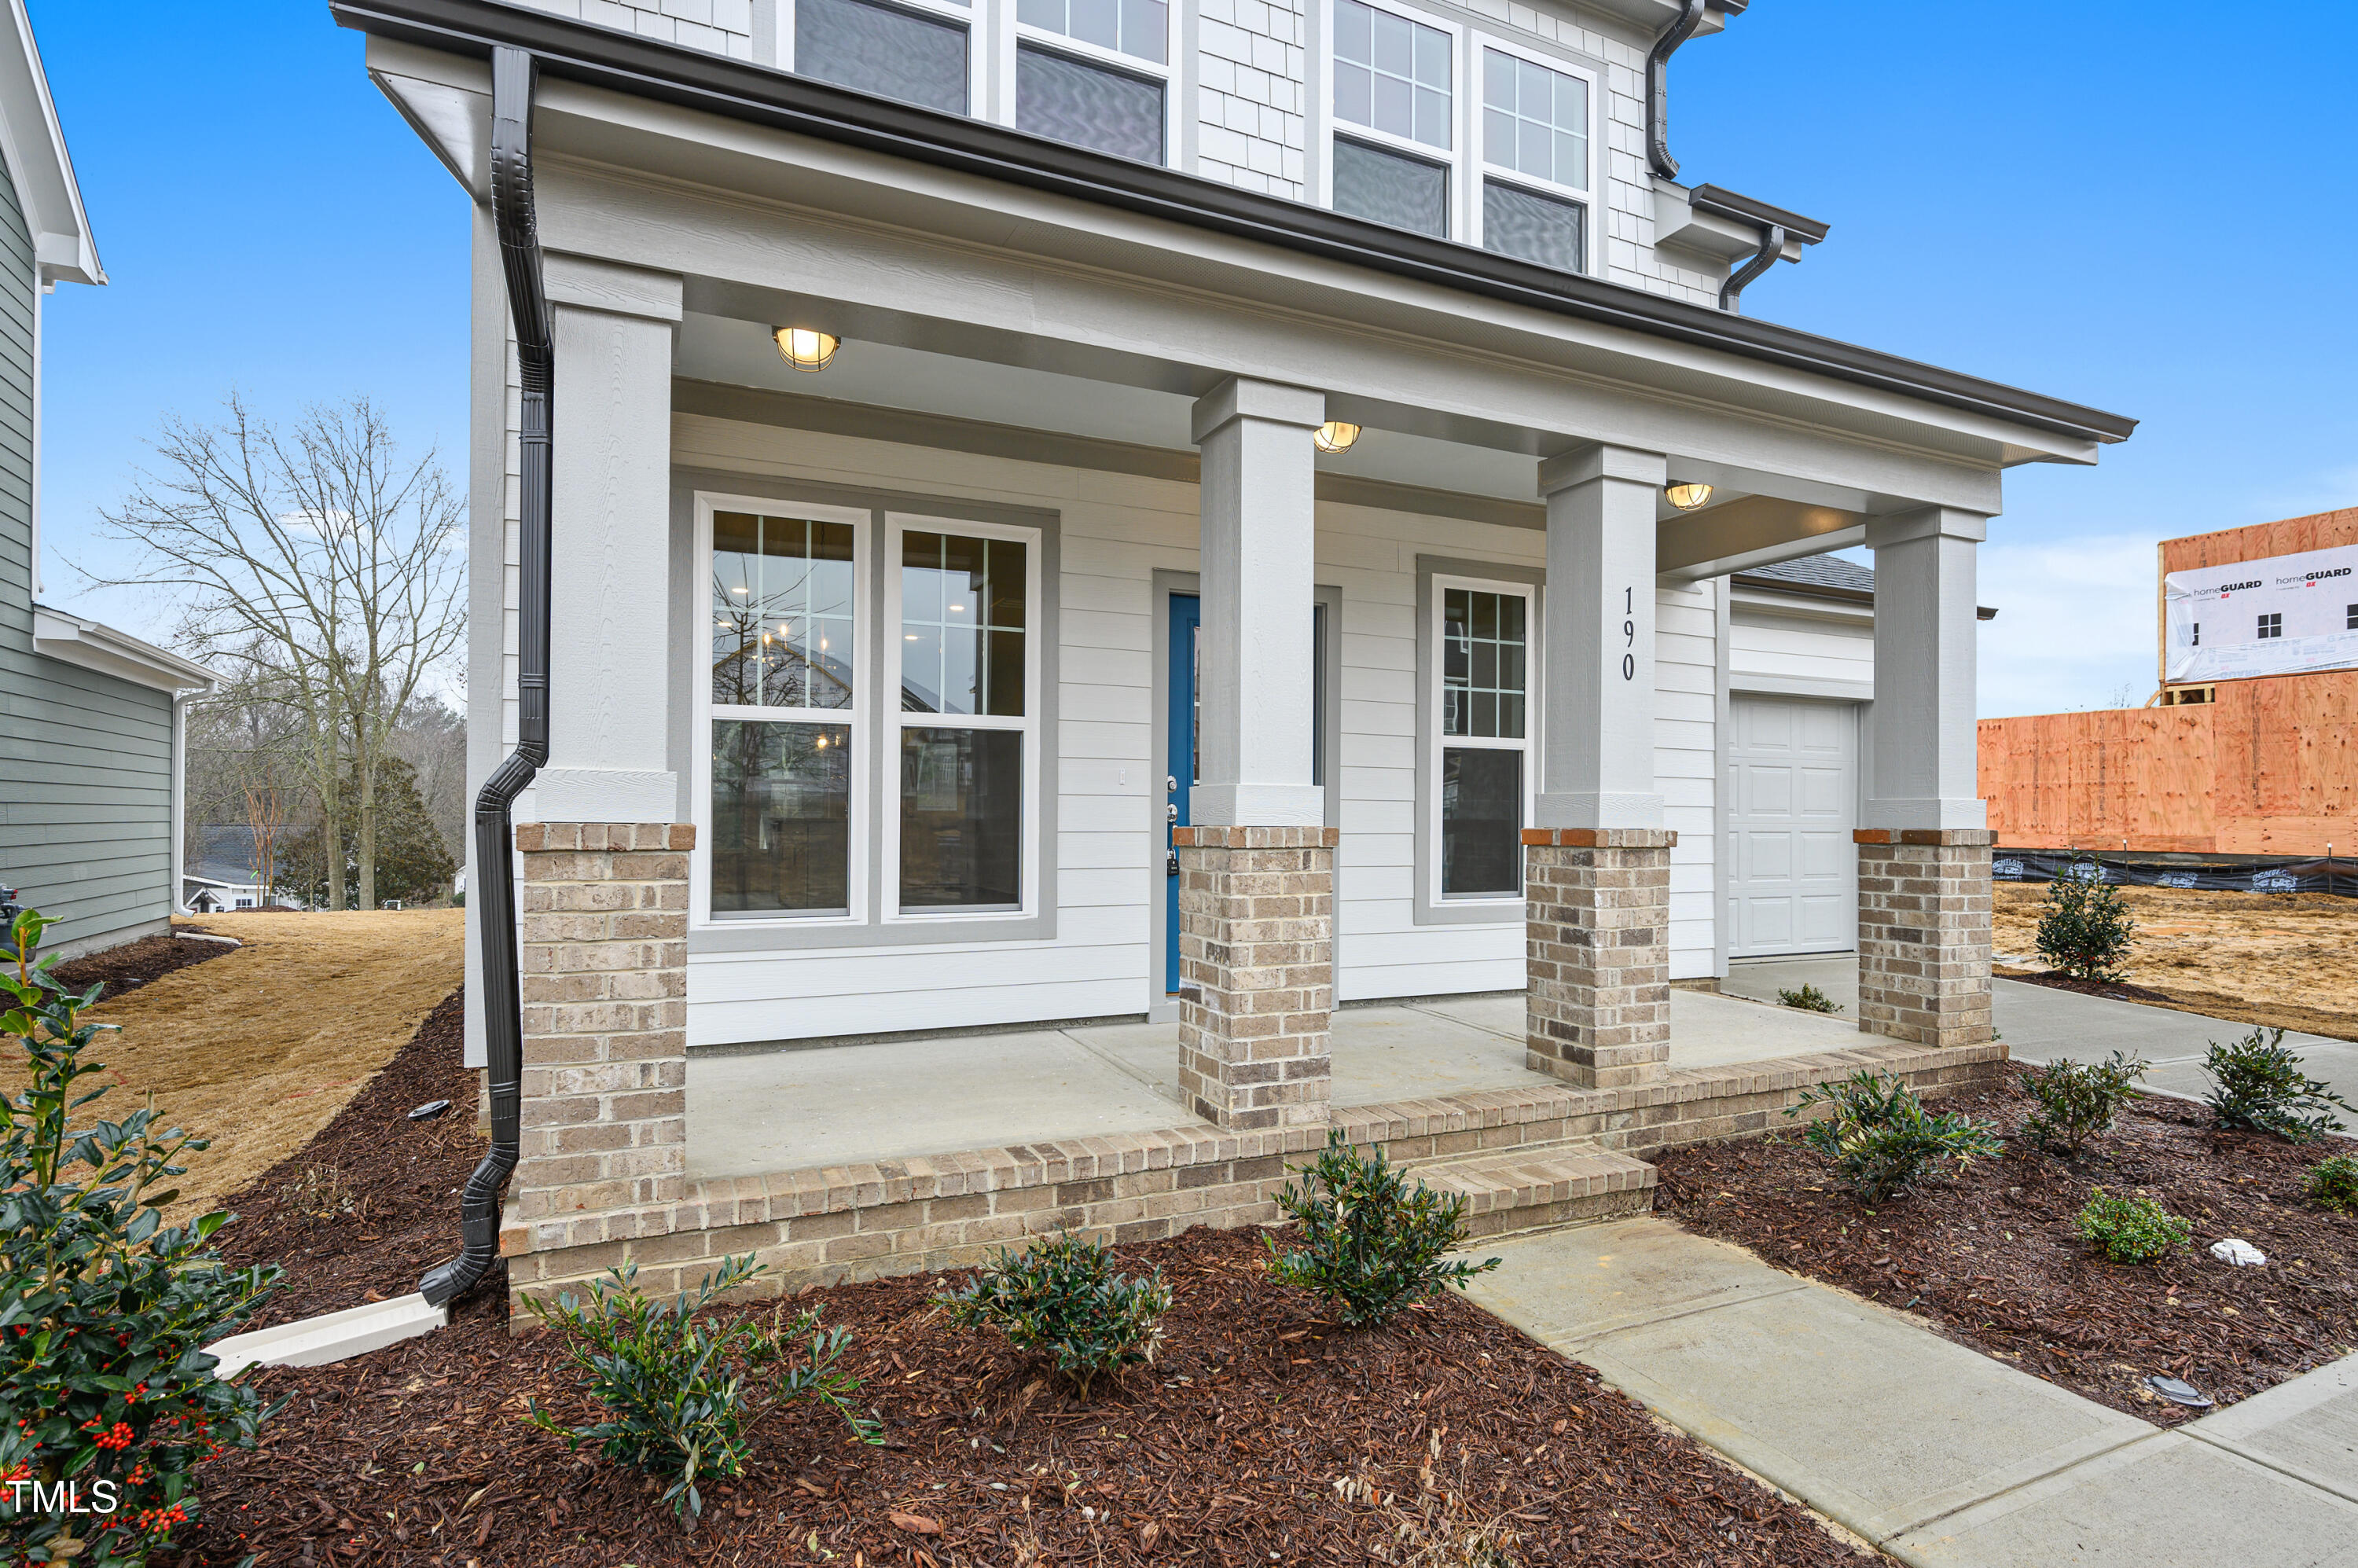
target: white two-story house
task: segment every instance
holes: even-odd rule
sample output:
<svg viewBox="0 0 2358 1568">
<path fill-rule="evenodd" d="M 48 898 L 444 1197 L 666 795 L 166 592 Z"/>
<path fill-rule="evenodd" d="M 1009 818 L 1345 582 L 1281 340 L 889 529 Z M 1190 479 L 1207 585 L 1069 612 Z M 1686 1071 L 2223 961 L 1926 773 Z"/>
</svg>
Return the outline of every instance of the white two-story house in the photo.
<svg viewBox="0 0 2358 1568">
<path fill-rule="evenodd" d="M 1562 1133 L 1563 1094 L 1612 1116 L 1683 1086 L 1667 995 L 1750 954 L 1857 949 L 1875 1049 L 1987 1057 L 1987 839 L 1974 776 L 1974 557 L 2017 463 L 2093 463 L 2129 419 L 1774 324 L 1749 312 L 1827 226 L 1691 178 L 1671 154 L 1668 90 L 1681 49 L 1739 47 L 1741 5 L 1645 0 L 332 0 L 380 86 L 476 200 L 471 715 L 479 811 L 469 1022 L 521 1166 L 503 1241 L 525 1280 L 569 1277 L 642 1237 L 704 1230 L 795 1268 L 920 1266 L 986 1238 L 925 1219 L 953 1166 L 1055 1183 L 1078 1167 L 943 1148 L 873 1185 L 714 1159 L 692 1112 L 706 1064 L 773 1045 L 855 1050 L 911 1126 L 972 1085 L 893 1053 L 899 1042 L 963 1031 L 957 1070 L 1022 1059 L 990 1029 L 1160 1028 L 1172 1078 L 1148 1167 L 1206 1129 L 1292 1149 L 1340 1123 L 1371 1138 L 1333 1044 L 1334 1009 L 1401 998 L 1510 997 L 1514 1055 L 1493 1090 Z M 793 1228 L 814 1213 L 882 1205 L 889 1260 Z M 737 1093 L 733 1113 L 788 1121 L 842 1110 L 812 1086 Z M 523 840 L 520 928 L 504 913 L 505 807 Z"/>
</svg>

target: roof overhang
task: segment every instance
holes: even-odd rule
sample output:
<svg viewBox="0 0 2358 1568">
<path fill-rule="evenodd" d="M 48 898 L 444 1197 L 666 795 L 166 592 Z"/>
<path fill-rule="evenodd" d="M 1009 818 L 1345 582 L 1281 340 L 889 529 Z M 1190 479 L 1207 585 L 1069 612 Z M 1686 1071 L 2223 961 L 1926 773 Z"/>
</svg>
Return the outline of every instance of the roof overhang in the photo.
<svg viewBox="0 0 2358 1568">
<path fill-rule="evenodd" d="M 217 676 L 201 665 L 100 623 L 37 603 L 34 607 L 33 647 L 37 654 L 162 691 L 208 693 L 217 687 Z"/>
<path fill-rule="evenodd" d="M 6 0 L 8 16 L 0 31 L 0 146 L 31 231 L 40 282 L 45 286 L 62 280 L 95 285 L 106 283 L 31 27 L 25 0 Z"/>
<path fill-rule="evenodd" d="M 1650 358 L 1665 366 L 1655 381 L 1667 394 L 1685 398 L 1748 382 L 1781 419 L 1808 419 L 1807 405 L 1858 404 L 1855 428 L 1878 439 L 1908 443 L 1935 424 L 1996 466 L 2028 460 L 2092 461 L 2101 445 L 2127 438 L 2135 420 L 1761 321 L 1371 223 L 1292 200 L 1088 151 L 981 121 L 934 113 L 778 71 L 489 0 L 330 0 L 337 21 L 416 51 L 399 70 L 373 43 L 370 60 L 382 86 L 460 180 L 483 197 L 488 94 L 436 75 L 425 54 L 483 59 L 498 44 L 525 49 L 539 57 L 546 80 L 543 114 L 555 150 L 725 190 L 746 168 L 742 134 L 674 132 L 628 101 L 671 106 L 874 154 L 979 178 L 1002 194 L 1011 185 L 1134 216 L 1129 233 L 1183 224 L 1189 237 L 1153 238 L 1151 244 L 1204 276 L 1223 263 L 1206 233 L 1237 241 L 1222 255 L 1271 247 L 1347 268 L 1374 292 L 1370 273 L 1436 287 L 1458 305 L 1423 313 L 1470 345 L 1489 327 L 1468 297 L 1552 317 L 1557 334 L 1583 333 L 1587 363 L 1618 379 Z M 938 236 L 991 232 L 1002 245 L 1050 233 L 1046 208 L 960 194 L 955 207 L 937 197 L 945 181 L 903 176 L 869 181 L 869 217 Z M 1094 258 L 1115 254 L 1112 242 L 1070 224 L 1055 254 L 1070 264 L 1085 243 Z M 833 190 L 848 187 L 839 167 L 825 172 Z M 820 189 L 821 176 L 804 173 L 799 189 Z"/>
</svg>

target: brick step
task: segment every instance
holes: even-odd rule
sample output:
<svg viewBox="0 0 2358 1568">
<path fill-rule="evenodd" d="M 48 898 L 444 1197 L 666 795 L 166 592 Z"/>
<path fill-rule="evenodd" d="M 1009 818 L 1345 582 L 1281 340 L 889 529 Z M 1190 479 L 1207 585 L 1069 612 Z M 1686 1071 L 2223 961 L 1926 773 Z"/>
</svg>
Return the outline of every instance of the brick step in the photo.
<svg viewBox="0 0 2358 1568">
<path fill-rule="evenodd" d="M 1659 1175 L 1654 1166 L 1629 1156 L 1588 1146 L 1561 1144 L 1422 1166 L 1415 1173 L 1433 1188 L 1466 1196 L 1469 1235 L 1477 1237 L 1636 1216 L 1649 1211 Z"/>
</svg>

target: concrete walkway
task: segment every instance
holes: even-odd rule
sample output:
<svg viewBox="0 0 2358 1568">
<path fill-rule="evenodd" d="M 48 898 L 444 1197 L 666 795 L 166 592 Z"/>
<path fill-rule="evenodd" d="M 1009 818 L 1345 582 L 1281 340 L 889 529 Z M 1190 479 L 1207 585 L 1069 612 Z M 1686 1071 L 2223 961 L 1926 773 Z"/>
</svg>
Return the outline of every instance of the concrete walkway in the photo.
<svg viewBox="0 0 2358 1568">
<path fill-rule="evenodd" d="M 2061 1563 L 2148 1568 L 2358 1568 L 2358 1373 L 2348 1361 L 2168 1433 L 1944 1339 L 1915 1321 L 1770 1267 L 1745 1250 L 1647 1218 L 1517 1238 L 1489 1247 L 1507 1265 L 1475 1282 L 1474 1299 L 1541 1341 L 1598 1369 L 1607 1380 L 1707 1444 L 1908 1563 L 1945 1568 L 2043 1568 Z"/>
<path fill-rule="evenodd" d="M 2210 1043 L 2228 1044 L 2250 1033 L 2250 1024 L 1998 978 L 1992 981 L 1995 1026 L 2015 1058 L 2034 1063 L 2061 1058 L 2099 1062 L 2117 1049 L 2154 1064 L 2145 1082 L 2154 1089 L 2199 1098 L 2211 1087 L 2202 1065 Z M 1847 957 L 1733 963 L 1722 991 L 1774 1003 L 1780 989 L 1812 984 L 1845 1009 L 1839 1018 L 1855 1021 L 1856 1013 L 1856 960 Z M 2283 1044 L 2301 1053 L 2310 1075 L 2323 1079 L 2358 1104 L 2358 1044 L 2288 1031 Z"/>
</svg>

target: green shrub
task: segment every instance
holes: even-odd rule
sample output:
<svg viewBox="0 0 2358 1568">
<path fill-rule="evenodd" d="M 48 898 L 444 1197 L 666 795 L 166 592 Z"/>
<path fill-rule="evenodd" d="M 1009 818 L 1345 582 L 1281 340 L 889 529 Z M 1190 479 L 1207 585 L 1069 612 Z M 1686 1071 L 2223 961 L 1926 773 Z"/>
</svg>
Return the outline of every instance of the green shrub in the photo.
<svg viewBox="0 0 2358 1568">
<path fill-rule="evenodd" d="M 2334 1155 L 2322 1160 L 2309 1170 L 2304 1190 L 2310 1200 L 2321 1206 L 2343 1213 L 2358 1212 L 2358 1158 L 2347 1155 Z"/>
<path fill-rule="evenodd" d="M 2188 1244 L 2191 1235 L 2190 1222 L 2170 1214 L 2149 1196 L 2111 1197 L 2099 1186 L 2076 1217 L 2075 1229 L 2112 1260 L 2124 1263 L 2149 1263 Z"/>
<path fill-rule="evenodd" d="M 1796 1118 L 1823 1104 L 1830 1113 L 1807 1124 L 1801 1135 L 1803 1143 L 1833 1162 L 1839 1178 L 1863 1200 L 1877 1204 L 1932 1176 L 1943 1164 L 2000 1154 L 2003 1148 L 1993 1124 L 1974 1120 L 1962 1113 L 1929 1112 L 1902 1078 L 1861 1069 L 1844 1081 L 1823 1083 L 1805 1092 L 1786 1115 Z"/>
<path fill-rule="evenodd" d="M 27 1561 L 134 1565 L 164 1550 L 200 1512 L 194 1471 L 200 1460 L 231 1447 L 253 1447 L 260 1424 L 277 1411 L 255 1391 L 215 1376 L 219 1362 L 200 1347 L 240 1327 L 280 1273 L 276 1268 L 227 1269 L 206 1244 L 230 1216 L 212 1212 L 185 1226 L 165 1227 L 159 1211 L 178 1196 L 169 1184 L 208 1143 L 157 1126 L 152 1103 L 118 1122 L 77 1123 L 74 1113 L 110 1090 L 81 1086 L 103 1067 L 84 1056 L 100 1029 L 79 1019 L 103 988 L 70 995 L 50 978 L 51 960 L 35 956 L 48 919 L 29 910 L 17 915 L 0 951 L 0 988 L 9 1000 L 0 1024 L 24 1049 L 20 1089 L 6 1103 L 5 1177 L 0 1177 L 0 1525 Z M 72 1513 L 53 1489 L 70 1484 L 85 1513 Z"/>
<path fill-rule="evenodd" d="M 2074 855 L 2068 868 L 2050 883 L 2035 936 L 2036 950 L 2056 968 L 2082 981 L 2112 982 L 2120 979 L 2120 966 L 2126 960 L 2135 938 L 2135 926 L 2116 886 L 2103 880 L 2101 865 L 2091 857 Z"/>
<path fill-rule="evenodd" d="M 1778 993 L 1780 1003 L 1786 1006 L 1823 1013 L 1831 1014 L 1842 1011 L 1843 1008 L 1812 985 L 1806 983 L 1797 989 L 1780 988 Z"/>
<path fill-rule="evenodd" d="M 2204 1098 L 2222 1128 L 2266 1131 L 2294 1141 L 2304 1141 L 2342 1130 L 2344 1125 L 2328 1108 L 2354 1108 L 2322 1081 L 2306 1076 L 2301 1055 L 2282 1044 L 2283 1029 L 2259 1028 L 2231 1046 L 2211 1042 L 2205 1065 L 2213 1085 Z"/>
<path fill-rule="evenodd" d="M 714 1298 L 763 1271 L 750 1254 L 725 1259 L 691 1298 L 652 1301 L 635 1287 L 636 1263 L 627 1264 L 591 1284 L 588 1298 L 564 1292 L 554 1303 L 526 1296 L 525 1305 L 563 1337 L 563 1359 L 579 1374 L 582 1387 L 607 1412 L 607 1419 L 574 1428 L 561 1424 L 534 1402 L 530 1423 L 566 1438 L 570 1448 L 596 1443 L 603 1455 L 668 1483 L 661 1498 L 690 1530 L 703 1509 L 702 1486 L 709 1477 L 741 1477 L 752 1452 L 751 1427 L 775 1410 L 806 1399 L 834 1410 L 863 1441 L 880 1441 L 877 1424 L 850 1403 L 861 1382 L 838 1366 L 853 1337 L 847 1329 L 823 1330 L 816 1308 L 789 1317 L 781 1306 L 765 1321 L 757 1316 L 720 1317 L 705 1312 Z M 802 1359 L 789 1362 L 795 1342 L 801 1342 Z"/>
<path fill-rule="evenodd" d="M 1357 1152 L 1340 1129 L 1331 1131 L 1327 1146 L 1310 1165 L 1293 1168 L 1301 1182 L 1289 1184 L 1277 1194 L 1277 1204 L 1301 1228 L 1298 1249 L 1283 1251 L 1274 1237 L 1267 1238 L 1274 1277 L 1321 1294 L 1347 1327 L 1384 1324 L 1410 1305 L 1501 1265 L 1496 1257 L 1479 1264 L 1444 1259 L 1466 1240 L 1466 1197 L 1440 1193 L 1390 1167 L 1380 1149 Z"/>
<path fill-rule="evenodd" d="M 1047 1354 L 1055 1368 L 1087 1399 L 1095 1377 L 1152 1361 L 1161 1336 L 1160 1320 L 1172 1305 L 1172 1293 L 1157 1270 L 1144 1277 L 1116 1275 L 1107 1246 L 1066 1233 L 1039 1241 L 1021 1254 L 1002 1248 L 965 1289 L 936 1298 L 957 1325 L 997 1328 L 1019 1349 Z"/>
<path fill-rule="evenodd" d="M 2076 1158 L 2087 1140 L 2109 1130 L 2150 1065 L 2142 1059 L 2130 1058 L 2116 1051 L 2103 1064 L 2086 1064 L 2063 1060 L 2025 1068 L 2018 1076 L 2021 1086 L 2039 1106 L 2026 1120 L 2022 1131 L 2033 1143 Z"/>
</svg>

